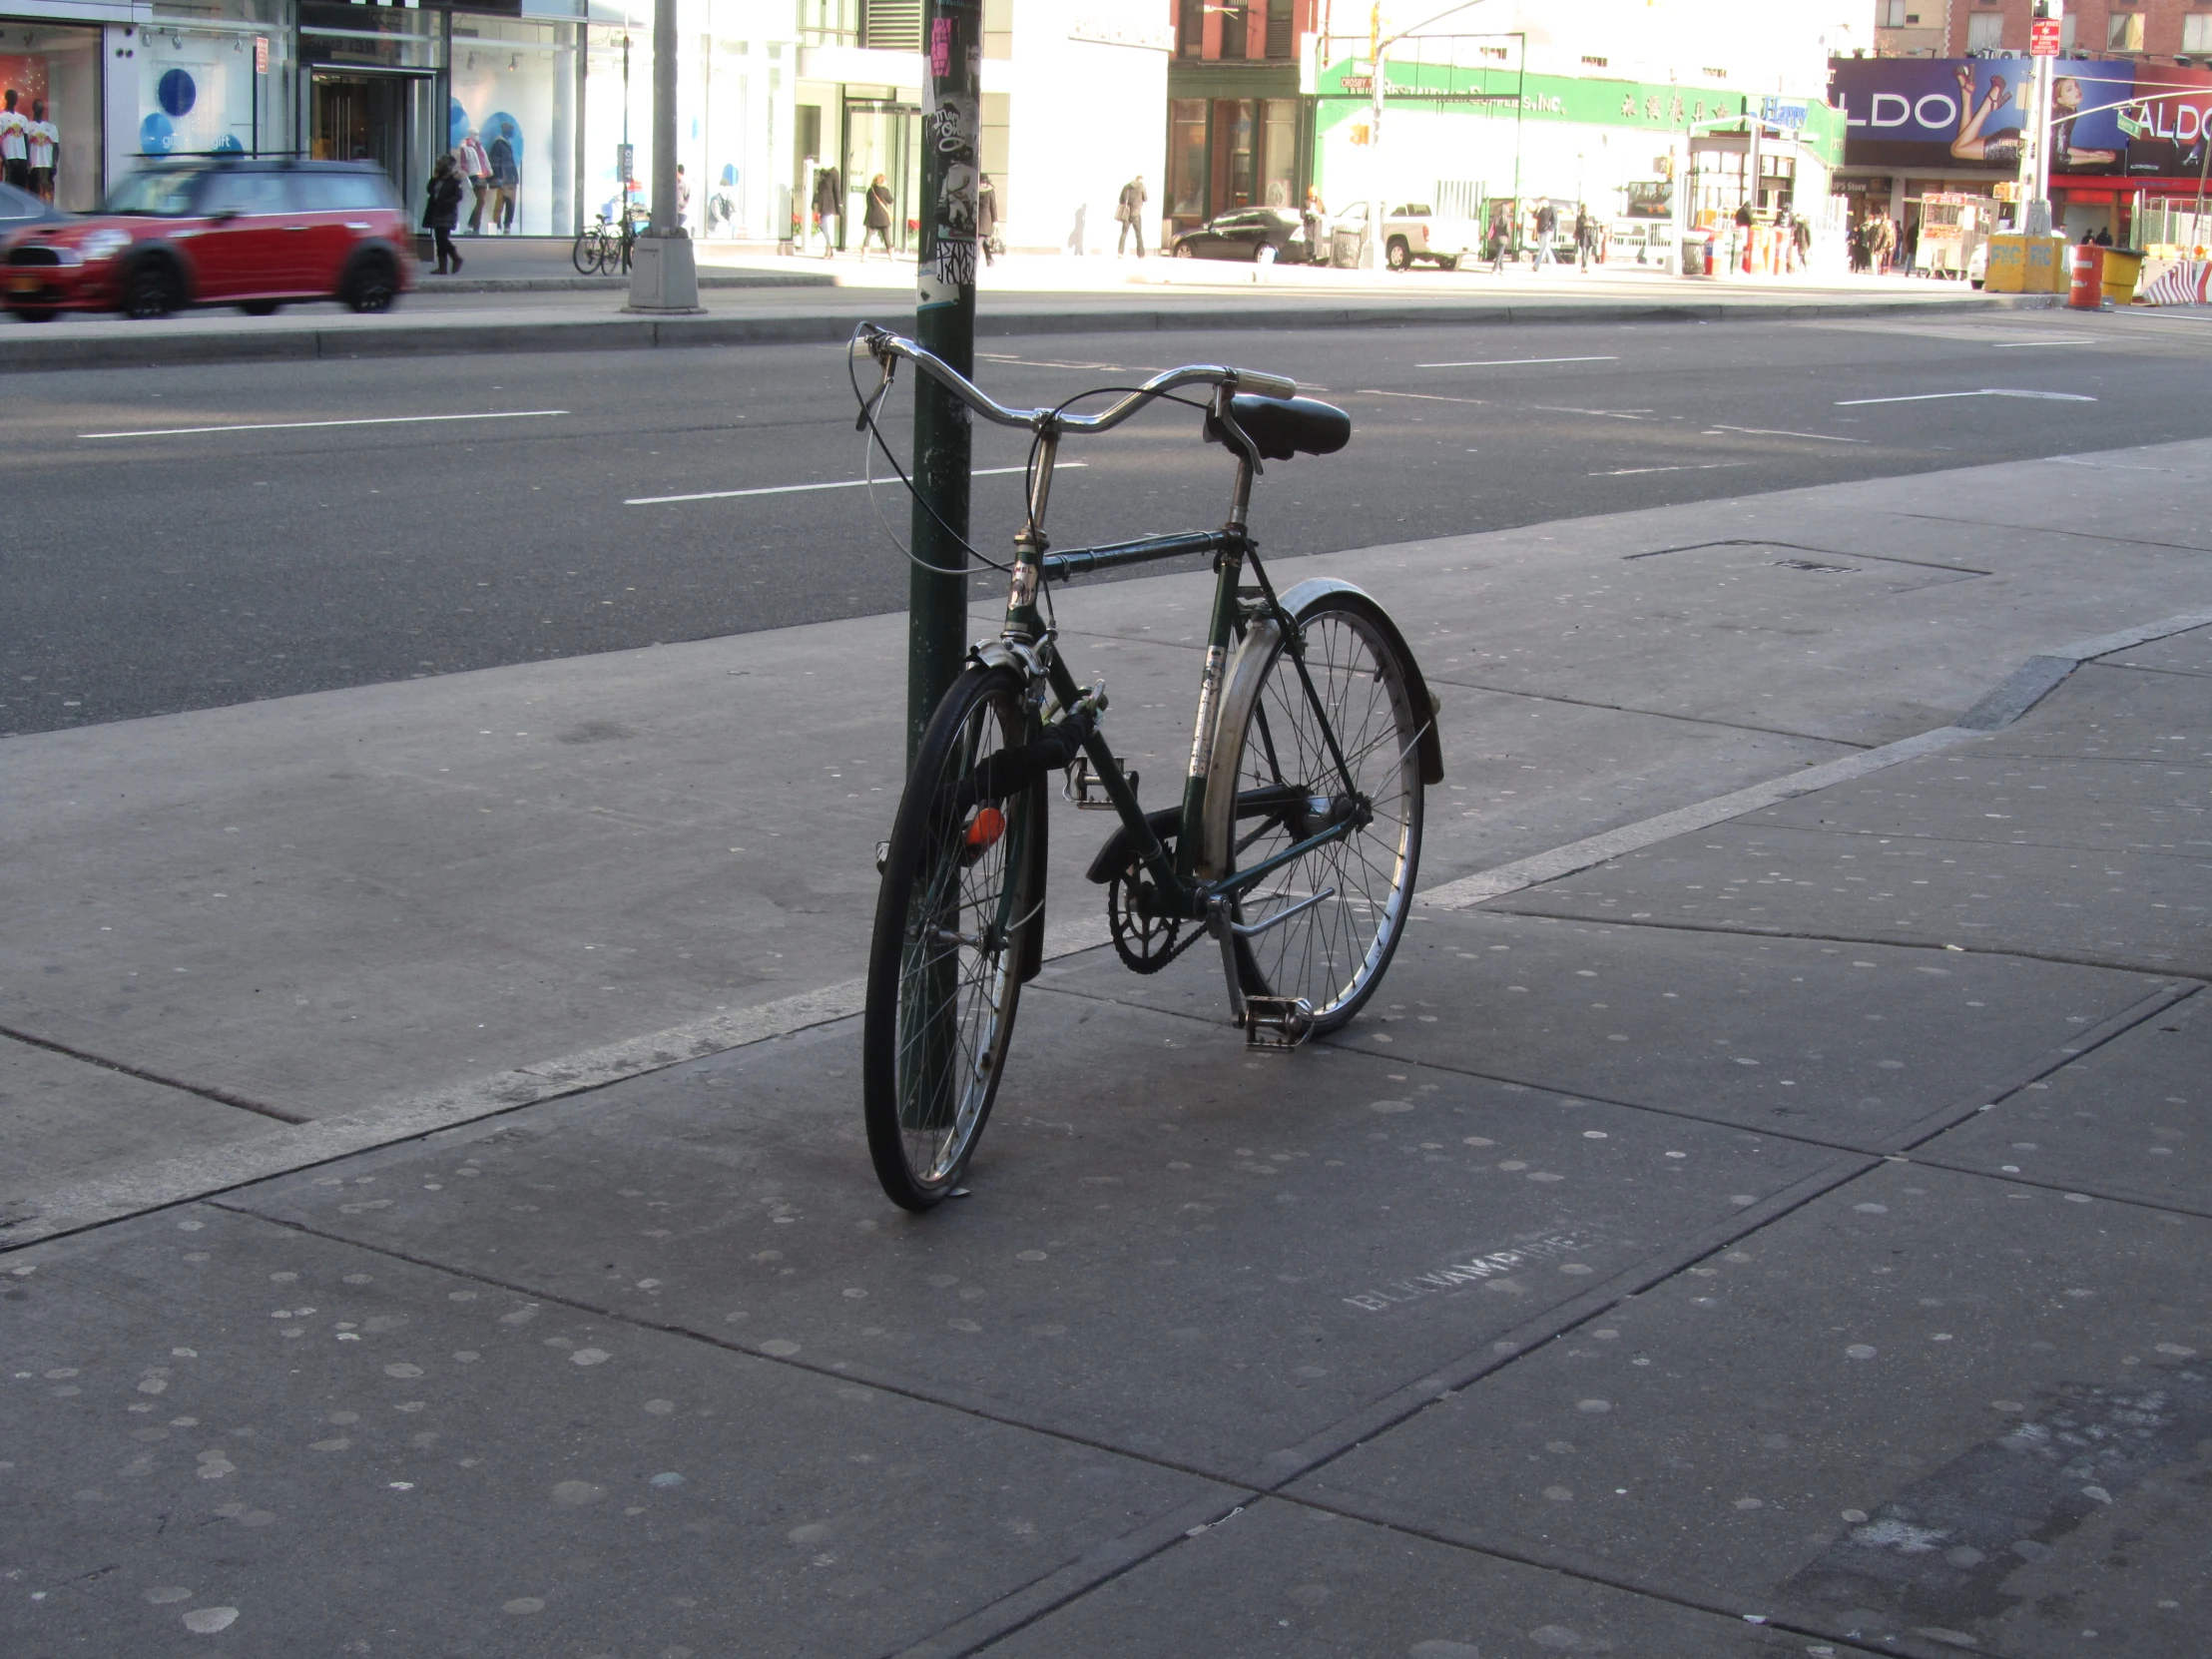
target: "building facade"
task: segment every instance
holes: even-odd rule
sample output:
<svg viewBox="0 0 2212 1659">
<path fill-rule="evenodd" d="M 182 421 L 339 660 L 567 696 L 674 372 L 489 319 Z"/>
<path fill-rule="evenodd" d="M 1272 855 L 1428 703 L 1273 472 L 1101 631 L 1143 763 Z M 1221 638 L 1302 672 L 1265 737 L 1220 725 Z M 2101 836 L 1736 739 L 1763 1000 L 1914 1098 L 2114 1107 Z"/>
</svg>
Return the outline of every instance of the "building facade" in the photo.
<svg viewBox="0 0 2212 1659">
<path fill-rule="evenodd" d="M 2069 0 L 2061 21 L 2061 43 L 2065 52 L 2093 59 L 2124 57 L 2166 63 L 2212 57 L 2212 5 L 2205 0 Z M 1881 0 L 1878 50 L 1886 55 L 1955 58 L 1981 54 L 2025 54 L 2033 0 Z"/>
<path fill-rule="evenodd" d="M 0 0 L 0 90 L 13 90 L 25 114 L 42 105 L 61 134 L 54 196 L 65 209 L 89 210 L 115 181 L 154 160 L 199 155 L 285 155 L 375 161 L 412 205 L 437 156 L 474 133 L 505 180 L 492 230 L 565 237 L 620 206 L 628 182 L 643 196 L 652 148 L 651 0 Z M 866 187 L 880 173 L 895 196 L 893 243 L 911 245 L 922 123 L 921 0 L 681 0 L 678 133 L 693 235 L 787 243 L 812 231 L 811 202 L 822 170 L 834 169 L 845 205 L 837 240 L 855 247 Z M 1114 200 L 1130 177 L 1163 178 L 1171 29 L 1152 0 L 985 0 L 983 162 L 998 188 L 1005 238 L 1016 245 L 1095 253 L 1112 241 Z"/>
</svg>

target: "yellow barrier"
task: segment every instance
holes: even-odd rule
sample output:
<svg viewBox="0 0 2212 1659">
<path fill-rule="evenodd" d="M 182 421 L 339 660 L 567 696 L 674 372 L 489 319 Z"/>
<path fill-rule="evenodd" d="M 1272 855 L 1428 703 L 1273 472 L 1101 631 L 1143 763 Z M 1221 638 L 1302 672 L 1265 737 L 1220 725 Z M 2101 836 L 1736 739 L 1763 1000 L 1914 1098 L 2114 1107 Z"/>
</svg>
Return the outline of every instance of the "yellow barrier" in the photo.
<svg viewBox="0 0 2212 1659">
<path fill-rule="evenodd" d="M 2022 237 L 2018 239 L 2023 244 L 2025 257 L 2024 292 L 2060 294 L 2067 291 L 2066 242 L 2062 237 Z"/>
<path fill-rule="evenodd" d="M 1989 237 L 1983 286 L 1985 292 L 2017 294 L 2027 291 L 2027 237 L 2018 234 L 2000 233 Z"/>
</svg>

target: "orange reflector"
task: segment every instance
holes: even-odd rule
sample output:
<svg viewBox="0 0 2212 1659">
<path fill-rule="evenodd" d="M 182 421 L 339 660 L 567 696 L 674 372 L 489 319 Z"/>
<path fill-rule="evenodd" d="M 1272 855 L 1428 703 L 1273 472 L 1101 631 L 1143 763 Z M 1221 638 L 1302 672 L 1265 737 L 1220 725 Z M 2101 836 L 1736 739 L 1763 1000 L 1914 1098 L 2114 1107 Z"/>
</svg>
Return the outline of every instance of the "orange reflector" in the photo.
<svg viewBox="0 0 2212 1659">
<path fill-rule="evenodd" d="M 1005 832 L 1006 823 L 1004 814 L 996 808 L 982 807 L 966 830 L 965 841 L 971 852 L 980 852 L 996 844 Z"/>
</svg>

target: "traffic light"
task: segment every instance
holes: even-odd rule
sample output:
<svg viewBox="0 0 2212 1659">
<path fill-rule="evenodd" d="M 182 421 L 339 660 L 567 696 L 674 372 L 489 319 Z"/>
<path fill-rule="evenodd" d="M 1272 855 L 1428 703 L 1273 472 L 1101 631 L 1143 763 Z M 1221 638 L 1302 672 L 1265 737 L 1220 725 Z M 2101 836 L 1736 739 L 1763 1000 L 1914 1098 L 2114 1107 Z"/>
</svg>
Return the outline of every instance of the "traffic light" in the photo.
<svg viewBox="0 0 2212 1659">
<path fill-rule="evenodd" d="M 2033 0 L 2030 17 L 2035 21 L 2062 21 L 2064 9 L 2063 0 Z"/>
</svg>

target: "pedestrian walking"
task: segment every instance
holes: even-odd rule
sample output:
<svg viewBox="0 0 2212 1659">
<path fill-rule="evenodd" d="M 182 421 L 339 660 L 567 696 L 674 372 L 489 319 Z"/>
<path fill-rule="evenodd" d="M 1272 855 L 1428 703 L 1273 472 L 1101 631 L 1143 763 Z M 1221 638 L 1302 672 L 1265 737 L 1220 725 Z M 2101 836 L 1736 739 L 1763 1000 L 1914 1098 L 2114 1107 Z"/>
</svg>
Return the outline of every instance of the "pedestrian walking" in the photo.
<svg viewBox="0 0 2212 1659">
<path fill-rule="evenodd" d="M 1493 276 L 1502 274 L 1512 236 L 1508 205 L 1502 201 L 1493 203 L 1485 238 L 1485 254 L 1491 260 Z"/>
<path fill-rule="evenodd" d="M 473 237 L 481 234 L 491 182 L 491 168 L 488 154 L 477 131 L 472 129 L 464 137 L 455 153 L 458 173 L 474 199 L 466 234 Z"/>
<path fill-rule="evenodd" d="M 1117 243 L 1117 258 L 1122 257 L 1130 237 L 1134 234 L 1137 258 L 1142 261 L 1146 253 L 1143 234 L 1143 214 L 1149 198 L 1141 173 L 1122 188 L 1117 203 L 1116 218 L 1122 229 Z"/>
<path fill-rule="evenodd" d="M 1792 231 L 1795 269 L 1801 273 L 1808 269 L 1814 240 L 1811 224 L 1803 215 L 1795 216 Z"/>
<path fill-rule="evenodd" d="M 813 208 L 824 243 L 823 257 L 826 261 L 834 257 L 836 225 L 841 205 L 840 182 L 835 167 L 824 166 L 817 174 L 813 198 Z"/>
<path fill-rule="evenodd" d="M 1580 269 L 1586 273 L 1592 264 L 1601 261 L 1598 223 L 1588 210 L 1587 205 L 1578 203 L 1574 225 L 1574 231 Z"/>
<path fill-rule="evenodd" d="M 688 224 L 688 214 L 691 201 L 691 190 L 683 164 L 678 164 L 675 171 L 675 185 L 677 221 L 678 228 L 686 228 Z"/>
<path fill-rule="evenodd" d="M 887 260 L 893 257 L 888 235 L 892 220 L 892 195 L 887 185 L 885 175 L 879 173 L 873 177 L 866 193 L 864 209 L 863 235 L 858 256 L 864 261 L 867 255 L 870 237 L 879 243 Z"/>
<path fill-rule="evenodd" d="M 1309 258 L 1314 264 L 1330 264 L 1330 251 L 1324 244 L 1327 210 L 1317 188 L 1310 185 L 1307 190 L 1301 216 L 1309 251 Z"/>
<path fill-rule="evenodd" d="M 1536 247 L 1536 268 L 1540 270 L 1553 262 L 1552 242 L 1557 230 L 1557 213 L 1551 202 L 1547 198 L 1536 210 L 1534 220 Z"/>
<path fill-rule="evenodd" d="M 994 265 L 996 255 L 1004 251 L 998 239 L 1000 212 L 996 188 L 989 174 L 979 175 L 976 217 L 978 243 L 986 265 Z"/>
<path fill-rule="evenodd" d="M 453 155 L 440 155 L 426 186 L 426 204 L 422 224 L 432 233 L 436 256 L 435 275 L 458 274 L 464 262 L 453 245 L 452 233 L 458 222 L 464 187 Z"/>
</svg>

